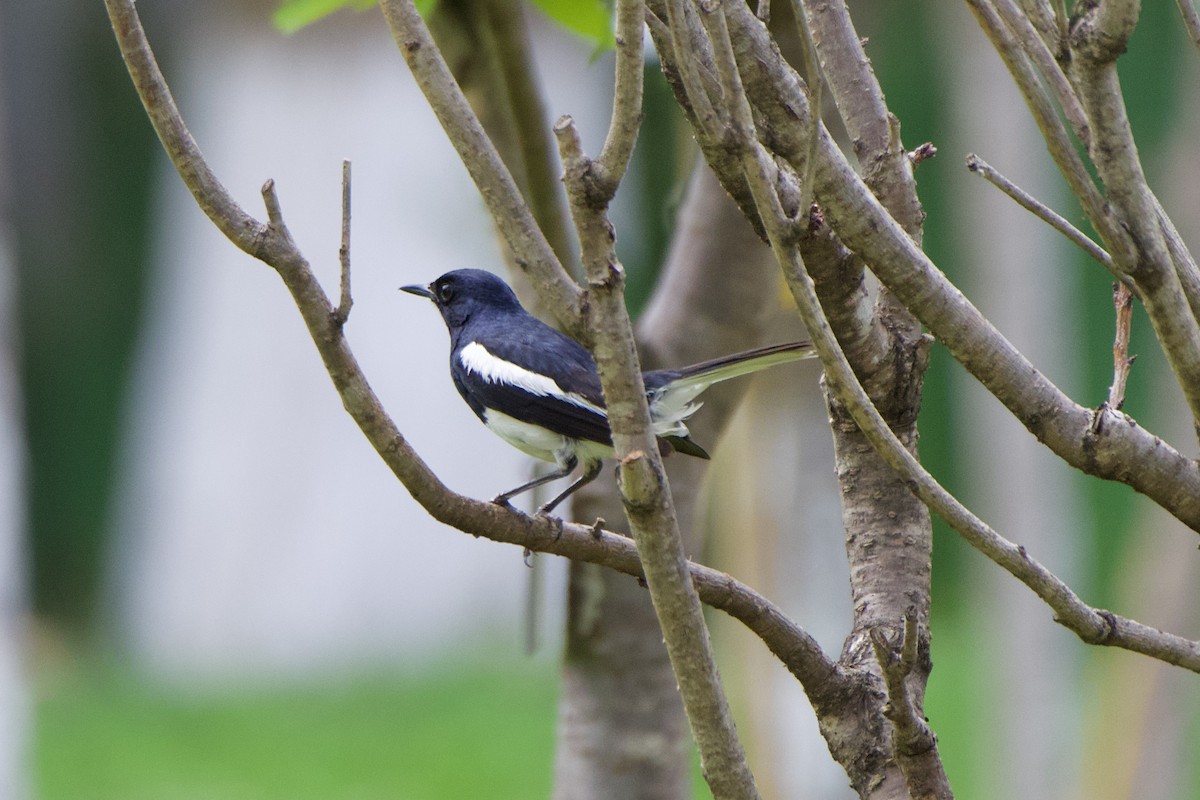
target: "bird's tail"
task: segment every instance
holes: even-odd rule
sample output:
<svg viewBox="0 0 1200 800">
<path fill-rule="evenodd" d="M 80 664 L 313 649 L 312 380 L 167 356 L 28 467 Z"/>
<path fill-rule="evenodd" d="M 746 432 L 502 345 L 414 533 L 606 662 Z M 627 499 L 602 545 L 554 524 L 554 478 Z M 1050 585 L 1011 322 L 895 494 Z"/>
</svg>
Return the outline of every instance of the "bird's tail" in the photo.
<svg viewBox="0 0 1200 800">
<path fill-rule="evenodd" d="M 647 375 L 647 380 L 652 409 L 659 435 L 686 435 L 686 427 L 681 423 L 700 407 L 700 403 L 693 402 L 698 395 L 715 383 L 759 371 L 776 365 L 813 357 L 817 354 L 811 342 L 792 342 L 761 347 L 713 359 L 678 369 L 658 371 Z"/>
<path fill-rule="evenodd" d="M 814 357 L 816 353 L 814 346 L 809 342 L 793 342 L 765 346 L 713 359 L 671 371 L 676 374 L 668 385 L 700 385 L 700 391 L 715 383 L 768 368 L 775 365 Z"/>
</svg>

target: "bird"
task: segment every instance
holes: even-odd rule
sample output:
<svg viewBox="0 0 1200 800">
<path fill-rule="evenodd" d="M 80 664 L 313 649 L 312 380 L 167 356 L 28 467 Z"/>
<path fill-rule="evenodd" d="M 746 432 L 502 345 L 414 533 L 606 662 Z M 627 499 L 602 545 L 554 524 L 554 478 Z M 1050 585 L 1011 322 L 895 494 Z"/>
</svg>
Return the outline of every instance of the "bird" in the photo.
<svg viewBox="0 0 1200 800">
<path fill-rule="evenodd" d="M 451 338 L 450 371 L 453 384 L 476 416 L 495 434 L 526 454 L 556 464 L 556 470 L 495 496 L 492 502 L 506 506 L 509 500 L 538 486 L 567 476 L 582 464 L 581 476 L 536 512 L 547 516 L 556 506 L 599 475 L 605 458 L 613 458 L 614 450 L 598 373 L 592 355 L 582 344 L 528 313 L 505 281 L 490 271 L 458 268 L 443 275 L 430 284 L 401 286 L 402 291 L 431 300 L 442 316 Z M 680 368 L 643 372 L 653 431 L 663 455 L 672 450 L 708 460 L 709 454 L 691 439 L 685 421 L 702 405 L 695 399 L 712 384 L 784 363 L 815 356 L 811 342 L 789 342 L 747 350 Z"/>
</svg>

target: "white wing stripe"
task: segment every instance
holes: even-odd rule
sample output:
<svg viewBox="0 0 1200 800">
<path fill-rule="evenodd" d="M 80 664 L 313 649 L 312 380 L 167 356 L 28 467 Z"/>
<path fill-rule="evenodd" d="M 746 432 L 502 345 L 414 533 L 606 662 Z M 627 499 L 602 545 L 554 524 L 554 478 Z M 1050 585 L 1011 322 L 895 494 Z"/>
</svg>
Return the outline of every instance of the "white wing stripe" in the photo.
<svg viewBox="0 0 1200 800">
<path fill-rule="evenodd" d="M 468 372 L 475 373 L 486 382 L 514 386 L 535 395 L 555 398 L 605 417 L 606 410 L 597 406 L 578 394 L 566 392 L 551 378 L 538 374 L 491 354 L 480 342 L 472 342 L 460 351 L 459 358 L 462 365 Z"/>
</svg>

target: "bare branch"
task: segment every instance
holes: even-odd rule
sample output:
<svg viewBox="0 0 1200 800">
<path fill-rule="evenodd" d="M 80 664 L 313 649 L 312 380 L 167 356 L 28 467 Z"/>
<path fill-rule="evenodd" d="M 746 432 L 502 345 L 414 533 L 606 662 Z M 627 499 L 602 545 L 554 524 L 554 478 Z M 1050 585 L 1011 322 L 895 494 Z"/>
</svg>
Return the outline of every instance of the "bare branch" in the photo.
<svg viewBox="0 0 1200 800">
<path fill-rule="evenodd" d="M 498 97 L 474 100 L 477 113 L 481 102 L 503 110 L 491 116 L 481 112 L 481 122 L 493 142 L 502 139 L 490 126 L 511 128 L 509 153 L 501 144 L 499 150 L 513 172 L 518 186 L 527 198 L 534 219 L 561 261 L 571 262 L 572 247 L 554 143 L 550 134 L 548 117 L 538 83 L 524 5 L 510 0 L 485 0 L 481 2 L 461 4 L 459 12 L 474 21 L 472 33 L 482 40 L 482 71 L 497 73 L 476 79 L 499 88 Z M 569 262 L 566 269 L 578 281 L 577 265 Z"/>
<path fill-rule="evenodd" d="M 1200 267 L 1172 221 L 1155 195 L 1154 200 L 1158 215 L 1159 222 L 1168 251 L 1175 266 L 1183 290 L 1193 314 L 1200 320 Z"/>
<path fill-rule="evenodd" d="M 549 305 L 565 328 L 580 339 L 586 335 L 577 311 L 580 291 L 567 274 L 535 220 L 513 179 L 457 84 L 411 0 L 381 0 L 380 5 L 398 46 L 415 78 L 475 183 L 516 259 L 542 297 L 550 299 Z"/>
<path fill-rule="evenodd" d="M 801 178 L 801 196 L 804 202 L 812 203 L 812 179 L 823 103 L 824 77 L 809 17 L 809 12 L 802 0 L 791 0 L 792 11 L 804 57 L 806 83 L 809 93 L 809 104 L 812 111 L 809 122 L 810 134 L 810 145 L 808 155 Z"/>
<path fill-rule="evenodd" d="M 1067 463 L 1087 473 L 1127 484 L 1149 497 L 1194 530 L 1200 531 L 1200 466 L 1123 414 L 1110 415 L 1098 433 L 1091 427 L 1095 410 L 1075 403 L 1041 373 L 976 309 L 901 229 L 862 182 L 827 132 L 822 133 L 814 188 L 826 218 L 847 248 L 861 256 L 874 272 L 976 378 L 1011 411 L 1026 428 Z M 760 22 L 733 3 L 729 8 L 729 27 L 741 50 L 738 61 L 743 83 L 761 121 L 759 130 L 774 150 L 793 164 L 804 164 L 808 140 L 801 132 L 808 113 L 798 78 L 783 61 Z M 762 224 L 751 197 L 747 208 L 745 174 L 726 150 L 704 146 L 705 157 L 723 184 L 755 224 Z"/>
<path fill-rule="evenodd" d="M 672 501 L 652 425 L 630 320 L 624 302 L 624 271 L 615 257 L 613 230 L 607 216 L 608 197 L 599 193 L 591 177 L 594 163 L 584 155 L 572 118 L 563 116 L 553 127 L 559 142 L 569 203 L 578 233 L 588 285 L 588 303 L 594 355 L 601 382 L 618 465 L 618 484 L 652 599 L 700 757 L 702 770 L 715 798 L 758 798 L 758 793 L 733 721 L 718 673 L 700 601 L 689 578 L 686 559 Z"/>
<path fill-rule="evenodd" d="M 852 23 L 846 3 L 829 0 L 807 0 L 804 4 L 811 21 L 816 47 L 832 94 L 852 140 L 862 169 L 864 181 L 907 232 L 919 240 L 924 214 L 917 197 L 912 168 L 900 140 L 898 121 L 888 110 L 881 87 L 875 75 L 860 38 Z M 812 116 L 820 116 L 817 108 Z"/>
<path fill-rule="evenodd" d="M 642 117 L 643 80 L 644 74 L 643 35 L 643 17 L 641 0 L 619 0 L 617 7 L 616 59 L 613 111 L 607 136 L 593 168 L 595 179 L 611 198 L 628 166 L 638 134 Z"/>
<path fill-rule="evenodd" d="M 1058 231 L 1113 274 L 1116 279 L 1129 286 L 1133 285 L 1132 278 L 1117 269 L 1110 255 L 1101 247 L 1063 217 L 1013 183 L 973 152 L 966 157 L 967 169 L 983 177 L 1028 211 L 1032 213 Z"/>
<path fill-rule="evenodd" d="M 935 746 L 934 735 L 913 703 L 906 686 L 906 681 L 917 665 L 919 638 L 917 609 L 910 607 L 905 614 L 903 628 L 898 642 L 892 642 L 881 628 L 871 631 L 871 641 L 888 689 L 889 701 L 883 712 L 896 728 L 898 749 L 910 755 L 926 752 Z"/>
<path fill-rule="evenodd" d="M 340 301 L 333 312 L 333 320 L 338 327 L 344 326 L 353 304 L 351 291 L 350 252 L 351 211 L 351 162 L 344 159 L 342 173 L 342 200 L 341 241 L 339 249 L 340 277 Z"/>
</svg>

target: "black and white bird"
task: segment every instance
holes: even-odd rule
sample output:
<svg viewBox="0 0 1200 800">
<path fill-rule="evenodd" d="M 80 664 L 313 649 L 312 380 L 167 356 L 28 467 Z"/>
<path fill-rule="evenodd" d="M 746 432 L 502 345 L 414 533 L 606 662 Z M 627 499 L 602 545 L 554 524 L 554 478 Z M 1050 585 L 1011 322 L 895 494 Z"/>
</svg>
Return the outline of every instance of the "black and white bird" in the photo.
<svg viewBox="0 0 1200 800">
<path fill-rule="evenodd" d="M 401 290 L 433 300 L 444 320 L 451 337 L 450 371 L 453 383 L 468 405 L 490 430 L 524 453 L 556 464 L 557 470 L 498 495 L 492 502 L 503 503 L 520 493 L 568 475 L 582 463 L 582 475 L 558 495 L 538 509 L 544 515 L 600 473 L 603 459 L 615 455 L 597 368 L 591 355 L 581 344 L 529 314 L 503 279 L 483 270 L 465 269 L 448 272 L 428 286 L 408 285 Z M 712 384 L 772 366 L 815 356 L 811 343 L 794 342 L 763 347 L 672 370 L 656 370 L 643 373 L 651 419 L 661 447 L 707 459 L 709 454 L 691 440 L 685 422 L 701 405 L 695 398 Z"/>
</svg>

